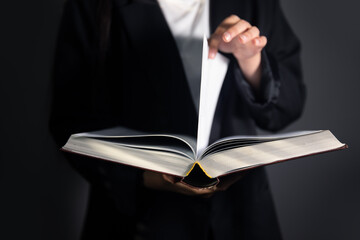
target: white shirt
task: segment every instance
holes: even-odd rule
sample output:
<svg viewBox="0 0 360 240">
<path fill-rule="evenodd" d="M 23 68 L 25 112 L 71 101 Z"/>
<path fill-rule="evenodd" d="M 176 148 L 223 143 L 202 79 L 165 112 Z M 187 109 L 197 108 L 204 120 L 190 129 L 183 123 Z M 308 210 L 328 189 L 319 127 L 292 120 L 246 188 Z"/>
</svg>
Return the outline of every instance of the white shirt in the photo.
<svg viewBox="0 0 360 240">
<path fill-rule="evenodd" d="M 202 42 L 204 34 L 208 36 L 210 35 L 209 16 L 209 0 L 158 0 L 158 2 L 176 42 L 180 54 L 184 69 L 191 92 L 193 100 L 198 112 L 199 104 L 201 71 Z"/>
</svg>

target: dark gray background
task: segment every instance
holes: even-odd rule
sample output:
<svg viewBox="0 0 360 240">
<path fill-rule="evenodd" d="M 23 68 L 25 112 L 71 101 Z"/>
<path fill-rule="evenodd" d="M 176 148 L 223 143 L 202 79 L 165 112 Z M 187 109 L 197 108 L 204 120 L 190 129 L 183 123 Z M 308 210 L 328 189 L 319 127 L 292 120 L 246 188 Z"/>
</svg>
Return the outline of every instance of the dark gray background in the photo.
<svg viewBox="0 0 360 240">
<path fill-rule="evenodd" d="M 268 167 L 268 171 L 275 201 L 285 240 L 322 239 L 360 239 L 360 192 L 359 129 L 360 117 L 358 105 L 360 101 L 360 38 L 358 13 L 360 5 L 358 1 L 345 0 L 341 1 L 318 0 L 308 1 L 282 0 L 285 13 L 303 45 L 303 63 L 308 92 L 306 109 L 302 118 L 286 130 L 309 129 L 331 129 L 339 139 L 349 144 L 350 149 L 284 163 Z M 0 51 L 0 187 L 0 239 L 77 239 L 81 228 L 86 202 L 87 185 L 67 164 L 58 152 L 47 130 L 50 91 L 50 76 L 56 36 L 63 0 L 34 0 L 30 1 L 2 1 L 0 9 L 1 38 Z"/>
</svg>

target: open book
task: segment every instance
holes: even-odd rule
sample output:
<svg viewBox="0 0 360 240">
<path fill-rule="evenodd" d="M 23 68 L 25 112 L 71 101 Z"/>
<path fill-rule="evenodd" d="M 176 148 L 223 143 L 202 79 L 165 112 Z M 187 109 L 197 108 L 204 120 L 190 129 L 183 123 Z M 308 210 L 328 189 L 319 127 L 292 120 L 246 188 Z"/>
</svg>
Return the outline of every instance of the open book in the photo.
<svg viewBox="0 0 360 240">
<path fill-rule="evenodd" d="M 228 63 L 226 58 L 218 54 L 215 60 L 207 60 L 208 46 L 204 36 L 203 53 L 198 127 L 197 140 L 188 136 L 169 134 L 151 134 L 120 127 L 85 133 L 73 134 L 62 149 L 66 151 L 116 162 L 132 166 L 182 177 L 184 182 L 196 187 L 205 187 L 217 184 L 219 177 L 227 174 L 277 162 L 344 148 L 347 146 L 338 141 L 330 131 L 308 131 L 262 136 L 237 136 L 221 139 L 207 146 L 214 114 L 223 79 L 226 73 Z"/>
<path fill-rule="evenodd" d="M 308 131 L 262 136 L 237 136 L 221 139 L 206 147 L 202 154 L 198 155 L 196 148 L 196 140 L 187 136 L 163 134 L 147 134 L 124 128 L 118 127 L 94 132 L 75 134 L 70 137 L 63 150 L 84 155 L 112 161 L 132 166 L 182 177 L 185 182 L 196 187 L 205 187 L 218 183 L 218 177 L 235 172 L 273 163 L 329 151 L 345 148 L 345 144 L 339 142 L 330 131 Z"/>
</svg>

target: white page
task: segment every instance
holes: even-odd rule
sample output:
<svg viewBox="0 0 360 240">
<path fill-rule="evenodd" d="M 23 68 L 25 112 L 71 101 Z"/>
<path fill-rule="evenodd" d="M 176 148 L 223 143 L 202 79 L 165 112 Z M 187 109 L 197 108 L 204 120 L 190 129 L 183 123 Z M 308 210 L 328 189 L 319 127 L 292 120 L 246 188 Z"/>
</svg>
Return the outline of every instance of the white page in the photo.
<svg viewBox="0 0 360 240">
<path fill-rule="evenodd" d="M 167 152 L 134 148 L 123 146 L 112 142 L 102 141 L 98 139 L 77 137 L 72 134 L 69 141 L 62 149 L 64 150 L 83 155 L 111 161 L 132 166 L 170 174 L 184 177 L 192 167 L 195 162 L 191 159 L 179 154 Z"/>
<path fill-rule="evenodd" d="M 116 127 L 104 129 L 88 132 L 73 134 L 74 137 L 81 137 L 111 139 L 130 138 L 134 138 L 157 137 L 165 137 L 177 139 L 183 142 L 188 145 L 190 149 L 193 153 L 195 157 L 196 140 L 192 137 L 184 135 L 178 134 L 169 134 L 163 133 L 151 134 L 144 132 L 127 128 L 122 126 L 118 126 Z"/>
<path fill-rule="evenodd" d="M 206 156 L 201 162 L 201 165 L 211 177 L 217 177 L 230 172 L 244 168 L 273 163 L 279 161 L 286 160 L 329 151 L 339 149 L 345 145 L 337 140 L 336 138 L 330 131 L 326 130 L 313 133 L 314 134 L 305 135 L 274 141 L 267 142 L 239 148 L 235 148 Z"/>
<path fill-rule="evenodd" d="M 199 157 L 203 152 L 208 145 L 213 119 L 215 112 L 220 92 L 228 67 L 229 60 L 225 57 L 218 53 L 214 59 L 208 59 L 208 53 L 209 49 L 207 39 L 205 35 L 203 39 L 202 64 L 201 82 L 200 93 L 199 116 L 198 122 L 197 145 L 197 157 Z"/>
</svg>

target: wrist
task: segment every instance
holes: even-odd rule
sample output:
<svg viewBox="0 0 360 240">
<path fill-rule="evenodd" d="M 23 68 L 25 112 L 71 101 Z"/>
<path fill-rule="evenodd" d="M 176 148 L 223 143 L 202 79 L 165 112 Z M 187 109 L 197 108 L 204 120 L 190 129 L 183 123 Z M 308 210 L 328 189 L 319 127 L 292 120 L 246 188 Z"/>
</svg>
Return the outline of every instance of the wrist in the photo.
<svg viewBox="0 0 360 240">
<path fill-rule="evenodd" d="M 256 90 L 260 89 L 261 71 L 261 54 L 259 51 L 259 53 L 250 58 L 244 59 L 242 59 L 236 58 L 239 66 L 247 82 Z"/>
</svg>

